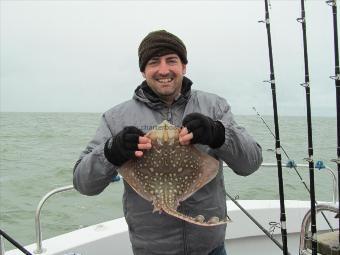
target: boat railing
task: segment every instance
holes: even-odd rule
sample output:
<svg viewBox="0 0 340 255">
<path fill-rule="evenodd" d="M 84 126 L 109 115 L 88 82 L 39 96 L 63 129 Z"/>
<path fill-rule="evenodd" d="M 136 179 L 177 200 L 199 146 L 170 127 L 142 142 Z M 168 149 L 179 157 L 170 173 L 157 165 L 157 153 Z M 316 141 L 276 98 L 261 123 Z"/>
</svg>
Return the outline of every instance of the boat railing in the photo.
<svg viewBox="0 0 340 255">
<path fill-rule="evenodd" d="M 40 217 L 42 208 L 44 204 L 49 198 L 58 193 L 64 192 L 67 191 L 74 190 L 74 189 L 73 185 L 70 185 L 58 188 L 57 188 L 47 193 L 40 201 L 36 210 L 35 217 L 35 222 L 36 240 L 36 244 L 37 246 L 35 251 L 33 252 L 36 254 L 40 254 L 44 252 L 44 250 L 42 246 L 42 235 Z"/>
<path fill-rule="evenodd" d="M 308 239 L 309 241 L 313 240 L 317 240 L 315 236 L 311 236 L 311 233 L 309 232 L 309 228 L 311 224 L 311 210 L 309 210 L 305 215 L 302 222 L 301 226 L 300 239 L 299 254 L 302 255 L 311 255 L 312 253 L 308 248 Z M 319 204 L 315 206 L 316 210 L 316 214 L 317 213 L 328 211 L 338 215 L 339 211 L 338 207 L 334 204 L 335 205 L 327 204 Z M 334 254 L 331 252 L 335 251 L 339 252 L 340 248 L 338 242 L 337 246 L 331 246 L 332 240 L 329 236 L 326 240 L 328 242 L 327 245 L 331 251 L 326 254 Z M 339 231 L 334 231 L 336 232 L 332 232 L 333 238 L 333 239 L 338 240 Z"/>
<path fill-rule="evenodd" d="M 317 161 L 321 164 L 317 164 L 314 168 L 315 169 L 321 170 L 321 169 L 326 171 L 332 178 L 333 185 L 332 190 L 333 190 L 332 195 L 332 203 L 335 204 L 338 199 L 337 199 L 339 192 L 338 194 L 337 186 L 338 188 L 337 182 L 336 171 L 322 162 L 323 161 Z M 295 164 L 294 161 L 288 161 L 288 163 L 286 164 L 282 164 L 282 167 L 287 168 L 295 168 L 293 167 L 300 168 L 309 168 L 309 164 Z M 262 162 L 261 167 L 275 167 L 278 165 L 275 163 L 263 163 Z"/>
<path fill-rule="evenodd" d="M 44 252 L 44 248 L 42 246 L 42 237 L 41 224 L 40 217 L 42 208 L 46 201 L 51 197 L 56 194 L 67 191 L 74 190 L 74 189 L 73 185 L 70 185 L 58 188 L 57 188 L 47 193 L 40 201 L 37 207 L 35 215 L 35 221 L 36 243 L 36 250 L 33 252 L 36 254 L 40 254 Z M 323 168 L 327 170 L 331 175 L 333 179 L 333 203 L 336 203 L 337 195 L 337 181 L 335 173 L 335 171 L 329 167 L 323 164 Z M 286 164 L 282 166 L 288 168 L 299 167 L 309 167 L 309 165 L 307 164 Z M 278 165 L 275 163 L 262 163 L 261 167 L 275 167 Z M 226 165 L 224 165 L 224 167 L 229 167 Z"/>
<path fill-rule="evenodd" d="M 3 237 L 4 236 L 0 235 L 0 255 L 4 255 L 5 254 L 4 243 Z"/>
</svg>

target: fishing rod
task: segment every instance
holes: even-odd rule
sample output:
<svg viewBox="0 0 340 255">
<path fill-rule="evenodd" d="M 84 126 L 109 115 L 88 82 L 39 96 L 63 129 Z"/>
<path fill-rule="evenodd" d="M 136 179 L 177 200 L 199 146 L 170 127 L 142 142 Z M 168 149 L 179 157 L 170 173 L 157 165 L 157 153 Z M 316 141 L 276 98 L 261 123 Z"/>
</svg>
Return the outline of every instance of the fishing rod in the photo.
<svg viewBox="0 0 340 255">
<path fill-rule="evenodd" d="M 270 68 L 270 81 L 268 81 L 271 85 L 273 105 L 274 116 L 275 132 L 275 141 L 276 139 L 275 146 L 276 150 L 275 150 L 277 162 L 278 174 L 279 189 L 280 205 L 280 214 L 281 232 L 283 247 L 283 254 L 288 255 L 287 233 L 286 224 L 285 202 L 284 197 L 283 179 L 282 172 L 282 165 L 281 154 L 280 147 L 281 149 L 279 134 L 279 128 L 277 108 L 276 91 L 274 68 L 273 59 L 271 38 L 270 23 L 269 9 L 268 4 L 268 0 L 265 0 L 265 21 L 259 21 L 266 24 L 267 35 L 268 43 L 269 54 Z"/>
<path fill-rule="evenodd" d="M 282 250 L 283 250 L 283 246 L 273 237 L 271 233 L 264 228 L 253 216 L 248 213 L 248 211 L 239 204 L 236 199 L 234 199 L 227 191 L 226 194 L 231 201 L 247 216 L 250 220 L 264 232 L 267 236 L 269 238 Z M 287 254 L 290 255 L 290 253 Z"/>
<path fill-rule="evenodd" d="M 2 230 L 0 228 L 0 236 L 3 236 L 5 238 L 11 243 L 15 246 L 23 253 L 26 255 L 32 255 L 32 253 L 31 253 L 27 250 L 20 244 L 11 237 L 6 233 Z"/>
<path fill-rule="evenodd" d="M 309 165 L 310 189 L 311 214 L 311 231 L 312 237 L 311 235 L 312 249 L 312 255 L 317 255 L 317 239 L 316 232 L 317 234 L 316 223 L 315 193 L 314 172 L 313 150 L 312 131 L 311 111 L 310 92 L 310 81 L 309 77 L 308 54 L 306 25 L 305 8 L 304 1 L 306 0 L 301 0 L 301 17 L 296 20 L 301 23 L 302 27 L 303 37 L 304 63 L 304 71 L 305 81 L 302 85 L 305 89 L 306 100 L 307 116 L 308 145 L 308 158 L 306 159 Z"/>
<path fill-rule="evenodd" d="M 303 179 L 298 170 L 295 164 L 293 164 L 290 166 L 294 169 L 300 180 L 301 181 L 308 192 L 310 195 L 310 191 L 306 183 Z M 275 134 L 274 134 L 269 126 L 259 112 L 257 111 L 255 107 L 253 107 L 253 109 L 256 113 L 258 116 L 262 121 L 269 131 L 274 138 L 275 138 Z M 321 213 L 326 222 L 330 228 L 333 233 L 334 231 L 334 230 L 331 224 L 327 218 L 323 211 L 321 211 Z M 283 152 L 287 158 L 288 160 L 292 160 L 291 159 L 286 151 L 282 145 L 281 144 L 281 148 Z M 317 205 L 318 205 L 317 201 L 316 204 Z"/>
<path fill-rule="evenodd" d="M 325 2 L 331 6 L 332 6 L 333 21 L 334 41 L 334 47 L 335 69 L 335 76 L 333 76 L 329 77 L 335 80 L 336 93 L 337 125 L 337 159 L 331 160 L 337 164 L 338 174 L 338 198 L 339 202 L 338 206 L 340 211 L 340 115 L 340 78 L 339 61 L 338 40 L 337 16 L 337 5 L 336 0 L 330 0 Z M 340 228 L 340 216 L 339 218 L 339 230 Z M 339 244 L 340 242 L 340 234 L 339 236 Z"/>
<path fill-rule="evenodd" d="M 256 113 L 258 116 L 262 121 L 269 131 L 274 138 L 275 138 L 275 134 L 274 134 L 269 126 L 261 115 L 256 109 L 254 106 L 253 109 Z M 308 192 L 309 194 L 310 192 L 310 191 L 306 183 L 303 179 L 294 163 L 293 165 L 292 163 L 292 168 L 294 169 L 298 176 L 300 180 L 301 181 Z M 283 152 L 287 158 L 288 160 L 292 160 L 291 159 L 286 151 L 282 145 L 281 144 L 281 148 Z"/>
</svg>

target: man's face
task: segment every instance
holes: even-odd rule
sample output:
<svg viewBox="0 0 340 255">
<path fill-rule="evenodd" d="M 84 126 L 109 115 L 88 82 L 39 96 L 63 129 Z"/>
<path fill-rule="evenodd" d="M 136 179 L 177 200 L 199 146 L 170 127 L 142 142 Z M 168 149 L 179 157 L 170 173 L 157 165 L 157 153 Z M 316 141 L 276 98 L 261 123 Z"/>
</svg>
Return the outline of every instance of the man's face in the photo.
<svg viewBox="0 0 340 255">
<path fill-rule="evenodd" d="M 171 104 L 181 91 L 183 77 L 185 73 L 186 69 L 186 65 L 183 64 L 177 54 L 169 54 L 159 57 L 154 57 L 149 60 L 146 65 L 144 72 L 142 73 L 148 85 L 161 99 L 167 103 Z"/>
</svg>

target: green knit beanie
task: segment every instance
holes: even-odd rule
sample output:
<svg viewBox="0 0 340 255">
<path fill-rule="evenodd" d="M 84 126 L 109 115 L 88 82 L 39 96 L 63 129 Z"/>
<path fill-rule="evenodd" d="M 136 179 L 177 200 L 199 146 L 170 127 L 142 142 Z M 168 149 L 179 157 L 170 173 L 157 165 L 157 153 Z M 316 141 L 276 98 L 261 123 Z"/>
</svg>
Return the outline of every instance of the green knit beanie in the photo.
<svg viewBox="0 0 340 255">
<path fill-rule="evenodd" d="M 152 57 L 157 56 L 162 56 L 174 53 L 178 55 L 181 60 L 183 64 L 188 64 L 186 47 L 185 46 L 181 39 L 174 35 L 164 30 L 157 30 L 159 31 L 150 32 L 142 41 L 138 49 L 139 63 L 140 72 L 144 72 L 146 64 Z"/>
</svg>

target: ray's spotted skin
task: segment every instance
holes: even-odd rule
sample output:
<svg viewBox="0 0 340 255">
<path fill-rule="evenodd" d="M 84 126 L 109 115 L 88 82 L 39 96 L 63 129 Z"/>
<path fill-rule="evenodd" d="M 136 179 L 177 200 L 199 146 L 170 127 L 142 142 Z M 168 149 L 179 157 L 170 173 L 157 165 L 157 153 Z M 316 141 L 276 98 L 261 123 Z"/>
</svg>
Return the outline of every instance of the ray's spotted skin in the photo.
<svg viewBox="0 0 340 255">
<path fill-rule="evenodd" d="M 180 202 L 185 200 L 215 177 L 218 171 L 219 162 L 215 159 L 207 154 L 201 152 L 192 145 L 180 145 L 179 140 L 179 135 L 180 129 L 166 121 L 163 122 L 145 135 L 152 140 L 152 149 L 144 151 L 144 156 L 140 158 L 136 158 L 127 162 L 120 168 L 119 172 L 131 187 L 141 196 L 148 201 L 153 202 L 154 208 L 153 212 L 159 211 L 159 213 L 164 212 L 178 218 L 197 225 L 206 226 L 212 226 L 224 224 L 228 222 L 229 218 L 220 220 L 218 217 L 212 217 L 206 221 L 203 215 L 198 215 L 195 217 L 185 215 L 177 211 Z"/>
</svg>

